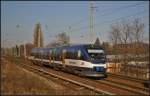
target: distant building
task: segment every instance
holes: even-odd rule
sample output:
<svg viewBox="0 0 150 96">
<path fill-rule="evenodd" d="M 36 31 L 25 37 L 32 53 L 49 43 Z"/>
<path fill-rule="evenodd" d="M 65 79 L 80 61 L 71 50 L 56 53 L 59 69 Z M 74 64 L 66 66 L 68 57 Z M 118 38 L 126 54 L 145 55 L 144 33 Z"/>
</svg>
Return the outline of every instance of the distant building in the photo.
<svg viewBox="0 0 150 96">
<path fill-rule="evenodd" d="M 26 56 L 30 56 L 31 51 L 34 46 L 33 44 L 29 43 L 27 43 L 25 47 L 26 49 Z"/>
<path fill-rule="evenodd" d="M 43 33 L 42 35 L 41 27 L 40 23 L 38 23 L 35 25 L 34 36 L 34 42 L 33 40 L 34 47 L 43 47 Z"/>
<path fill-rule="evenodd" d="M 28 44 L 20 45 L 20 55 L 21 57 L 30 56 L 31 51 L 34 46 L 32 46 L 34 45 L 30 43 L 26 43 Z"/>
</svg>

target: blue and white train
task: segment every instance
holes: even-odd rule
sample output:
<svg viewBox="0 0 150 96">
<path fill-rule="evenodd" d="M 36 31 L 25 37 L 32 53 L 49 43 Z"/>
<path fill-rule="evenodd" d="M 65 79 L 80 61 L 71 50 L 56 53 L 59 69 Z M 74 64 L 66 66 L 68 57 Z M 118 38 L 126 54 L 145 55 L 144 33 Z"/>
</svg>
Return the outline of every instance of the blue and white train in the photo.
<svg viewBox="0 0 150 96">
<path fill-rule="evenodd" d="M 53 48 L 33 48 L 31 53 L 31 57 L 27 59 L 29 59 L 34 63 L 38 63 L 44 65 L 48 65 L 54 68 L 55 69 L 63 70 L 80 75 L 80 76 L 97 77 L 107 77 L 106 70 L 106 55 L 104 49 L 100 46 L 89 44 L 82 44 L 80 45 L 72 45 L 64 46 Z"/>
</svg>

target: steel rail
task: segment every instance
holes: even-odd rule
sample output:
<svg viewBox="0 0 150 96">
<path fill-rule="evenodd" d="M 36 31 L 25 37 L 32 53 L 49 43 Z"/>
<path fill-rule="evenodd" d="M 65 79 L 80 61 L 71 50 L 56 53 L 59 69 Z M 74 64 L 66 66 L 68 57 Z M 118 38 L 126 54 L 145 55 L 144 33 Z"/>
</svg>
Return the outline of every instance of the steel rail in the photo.
<svg viewBox="0 0 150 96">
<path fill-rule="evenodd" d="M 148 81 L 148 80 L 139 79 L 127 76 L 117 74 L 109 73 L 108 72 L 108 76 L 116 77 L 122 79 L 124 79 L 136 82 L 144 83 Z"/>
<path fill-rule="evenodd" d="M 105 79 L 104 80 L 100 80 L 97 82 L 102 83 L 103 83 L 111 85 L 115 87 L 121 88 L 122 89 L 127 90 L 134 93 L 139 94 L 145 95 L 149 95 L 149 89 L 145 89 L 138 87 L 133 86 L 122 83 L 109 80 Z"/>
<path fill-rule="evenodd" d="M 79 82 L 78 82 L 74 80 L 69 79 L 56 74 L 50 73 L 42 69 L 37 68 L 33 67 L 30 65 L 25 65 L 24 63 L 24 65 L 29 67 L 35 70 L 39 70 L 37 71 L 42 72 L 45 74 L 47 74 L 53 76 L 53 77 L 61 79 L 65 81 L 70 82 L 75 84 L 86 88 L 94 91 L 98 93 L 102 93 L 108 95 L 117 95 L 115 93 L 111 93 L 100 89 L 101 88 L 92 87 L 94 86 L 89 85 Z M 98 81 L 104 84 L 109 85 L 113 87 L 121 89 L 126 90 L 133 93 L 139 94 L 150 95 L 146 93 L 136 92 L 138 91 L 129 90 L 132 89 L 128 87 L 127 89 L 124 85 L 125 84 L 120 84 L 120 85 L 116 83 L 118 82 L 109 82 L 111 81 L 107 82 L 109 81 L 105 82 L 107 81 L 105 80 L 106 81 L 102 80 L 100 81 Z"/>
<path fill-rule="evenodd" d="M 72 83 L 76 85 L 78 85 L 85 88 L 89 89 L 97 93 L 99 93 L 105 95 L 117 95 L 114 93 L 112 93 L 102 90 L 98 88 L 92 87 L 94 86 L 87 85 L 83 83 L 72 80 L 68 78 L 66 78 L 62 76 L 48 72 L 42 69 L 36 68 L 29 65 L 21 64 L 23 65 L 30 68 L 34 70 L 36 70 L 43 73 L 44 74 L 46 74 L 52 76 L 56 78 L 58 78 L 65 81 Z"/>
</svg>

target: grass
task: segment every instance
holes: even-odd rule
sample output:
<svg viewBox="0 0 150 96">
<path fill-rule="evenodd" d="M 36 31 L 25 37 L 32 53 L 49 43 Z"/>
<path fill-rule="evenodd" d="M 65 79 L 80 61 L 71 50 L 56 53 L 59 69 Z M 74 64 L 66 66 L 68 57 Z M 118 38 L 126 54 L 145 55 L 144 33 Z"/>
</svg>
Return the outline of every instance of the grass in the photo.
<svg viewBox="0 0 150 96">
<path fill-rule="evenodd" d="M 1 95 L 21 95 L 19 96 L 26 95 L 60 95 L 92 95 L 95 93 L 82 89 L 84 90 L 78 90 L 78 89 L 75 91 L 62 85 L 61 85 L 54 81 L 50 80 L 48 80 L 37 75 L 22 68 L 17 65 L 21 62 L 23 62 L 27 64 L 30 63 L 22 59 L 17 58 L 7 58 L 7 60 L 5 59 L 4 58 L 1 62 Z"/>
<path fill-rule="evenodd" d="M 5 61 L 4 60 L 1 64 L 1 95 L 18 95 L 22 94 L 27 95 L 34 95 L 38 94 L 39 95 L 43 95 L 47 94 L 50 95 L 54 95 L 65 94 L 65 90 L 67 93 L 66 89 L 67 90 L 66 88 L 60 85 L 53 83 L 55 82 L 44 80 L 46 79 L 39 78 L 39 77 L 35 75 L 25 71 L 21 68 L 11 62 Z"/>
</svg>

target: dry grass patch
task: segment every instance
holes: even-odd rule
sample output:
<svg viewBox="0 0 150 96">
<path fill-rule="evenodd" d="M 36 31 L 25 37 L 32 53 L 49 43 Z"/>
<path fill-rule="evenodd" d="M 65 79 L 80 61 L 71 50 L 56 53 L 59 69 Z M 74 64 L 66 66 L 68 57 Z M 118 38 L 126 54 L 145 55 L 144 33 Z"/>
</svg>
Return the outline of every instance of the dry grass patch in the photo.
<svg viewBox="0 0 150 96">
<path fill-rule="evenodd" d="M 54 95 L 65 94 L 66 90 L 66 88 L 51 81 L 49 81 L 43 78 L 39 78 L 39 76 L 37 76 L 34 74 L 30 72 L 28 72 L 12 63 L 13 62 L 3 61 L 2 60 L 1 67 L 1 81 L 2 85 L 1 86 L 1 94 L 6 95 L 11 95 L 26 94 L 24 95 L 29 94 L 39 94 L 37 95 L 42 94 L 42 95 L 45 94 Z"/>
</svg>

